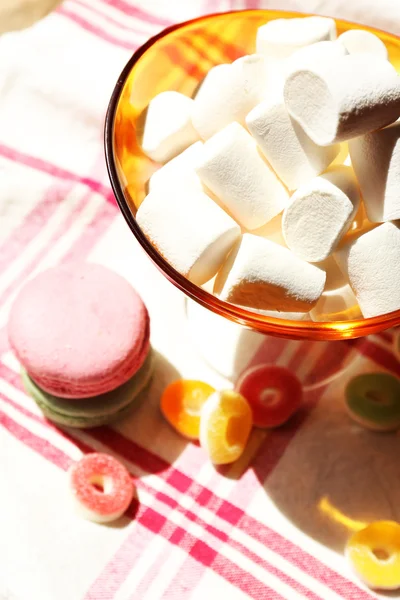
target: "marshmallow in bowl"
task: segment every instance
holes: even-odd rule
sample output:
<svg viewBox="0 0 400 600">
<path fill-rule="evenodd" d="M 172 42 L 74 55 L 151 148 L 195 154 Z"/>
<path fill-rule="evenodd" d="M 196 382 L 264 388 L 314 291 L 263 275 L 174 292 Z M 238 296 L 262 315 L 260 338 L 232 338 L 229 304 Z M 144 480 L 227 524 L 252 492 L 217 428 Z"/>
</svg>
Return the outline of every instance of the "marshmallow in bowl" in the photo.
<svg viewBox="0 0 400 600">
<path fill-rule="evenodd" d="M 221 95 L 226 96 L 230 94 L 230 90 L 232 78 L 231 73 L 231 64 L 219 64 L 210 69 L 201 83 L 199 88 L 193 99 L 192 124 L 202 139 L 207 139 L 230 122 L 229 117 L 226 123 L 226 117 L 224 113 L 225 103 L 220 101 Z"/>
<path fill-rule="evenodd" d="M 325 40 L 299 49 L 286 59 L 284 66 L 285 74 L 287 78 L 292 72 L 302 69 L 311 67 L 316 63 L 323 61 L 328 61 L 333 60 L 342 56 L 346 56 L 349 53 L 343 44 L 338 43 L 338 41 L 329 41 Z"/>
<path fill-rule="evenodd" d="M 193 100 L 173 91 L 160 94 L 150 103 L 144 133 L 144 149 L 150 158 L 167 163 L 149 180 L 150 192 L 137 212 L 137 222 L 156 250 L 181 274 L 227 301 L 268 317 L 301 320 L 302 316 L 316 320 L 339 321 L 371 316 L 400 308 L 400 281 L 396 274 L 400 256 L 400 166 L 400 80 L 380 40 L 368 32 L 352 30 L 337 38 L 334 20 L 320 16 L 277 20 L 258 28 L 256 53 L 212 68 L 199 86 Z"/>
<path fill-rule="evenodd" d="M 312 179 L 296 190 L 284 212 L 282 222 L 283 235 L 288 246 L 292 251 L 304 260 L 311 262 L 319 262 L 325 260 L 332 252 L 350 225 L 358 209 L 360 198 L 357 183 L 351 167 L 339 166 L 331 169 L 323 175 Z"/>
<path fill-rule="evenodd" d="M 308 312 L 316 303 L 323 292 L 326 275 L 323 270 L 300 259 L 289 250 L 264 238 L 246 233 L 236 245 L 216 277 L 214 291 L 222 300 L 247 307 L 264 310 L 277 310 L 287 312 Z"/>
<path fill-rule="evenodd" d="M 246 117 L 246 123 L 250 132 L 258 144 L 265 157 L 284 184 L 292 191 L 309 179 L 320 174 L 329 166 L 339 153 L 340 149 L 340 144 L 323 147 L 314 143 L 297 122 L 290 118 L 282 98 L 274 101 L 266 100 L 255 107 Z"/>
<path fill-rule="evenodd" d="M 196 171 L 202 181 L 218 198 L 240 225 L 249 230 L 258 229 L 282 211 L 288 201 L 288 193 L 271 168 L 262 158 L 255 142 L 249 133 L 239 123 L 232 123 L 205 142 L 200 159 L 196 167 Z"/>
<path fill-rule="evenodd" d="M 318 267 L 326 271 L 326 280 L 324 289 L 324 293 L 336 290 L 343 287 L 348 284 L 348 280 L 339 267 L 335 259 L 333 254 L 324 260 L 318 263 Z"/>
<path fill-rule="evenodd" d="M 368 31 L 356 29 L 352 29 L 345 32 L 339 36 L 337 41 L 346 49 L 349 54 L 360 53 L 368 53 L 376 55 L 383 59 L 388 59 L 388 52 L 384 43 L 375 35 Z"/>
<path fill-rule="evenodd" d="M 191 145 L 177 156 L 172 159 L 155 172 L 151 177 L 149 181 L 149 190 L 162 189 L 166 186 L 172 186 L 180 188 L 188 188 L 192 189 L 203 190 L 202 184 L 194 169 L 194 166 L 200 155 L 203 143 L 199 141 Z"/>
<path fill-rule="evenodd" d="M 324 292 L 318 301 L 315 307 L 310 311 L 310 315 L 313 321 L 337 321 L 359 319 L 363 317 L 356 298 L 349 284 L 334 290 Z"/>
<path fill-rule="evenodd" d="M 352 54 L 329 61 L 321 61 L 311 67 L 292 72 L 286 80 L 284 91 L 285 102 L 290 114 L 302 127 L 316 144 L 327 145 L 340 141 L 344 141 L 380 128 L 393 122 L 400 116 L 400 80 L 395 69 L 389 62 L 375 56 L 366 54 Z"/>
<path fill-rule="evenodd" d="M 356 240 L 337 251 L 335 257 L 339 266 L 348 278 L 361 310 L 365 318 L 377 316 L 400 309 L 400 226 L 399 222 L 387 222 L 360 236 Z"/>
<path fill-rule="evenodd" d="M 336 39 L 336 27 L 334 19 L 315 16 L 313 17 L 308 17 L 285 19 L 275 19 L 258 28 L 256 42 L 256 48 L 258 53 L 265 54 L 269 59 L 280 60 L 284 59 L 300 48 L 322 41 L 328 41 Z"/>
<path fill-rule="evenodd" d="M 351 159 L 363 196 L 366 212 L 369 220 L 373 222 L 383 222 L 400 218 L 400 121 L 397 122 L 388 127 L 351 140 L 349 146 Z"/>
<path fill-rule="evenodd" d="M 145 121 L 141 146 L 143 150 L 152 160 L 162 163 L 168 161 L 200 138 L 192 125 L 191 117 L 193 105 L 192 99 L 176 91 L 165 91 L 154 97 L 148 105 Z"/>
<path fill-rule="evenodd" d="M 248 112 L 265 97 L 268 83 L 267 59 L 261 55 L 254 54 L 239 58 L 230 65 L 219 65 L 211 69 L 204 80 L 193 102 L 192 121 L 194 127 L 200 136 L 206 140 L 229 124 L 235 121 L 244 124 L 245 118 Z"/>
<path fill-rule="evenodd" d="M 164 189 L 152 191 L 144 200 L 137 211 L 136 220 L 143 232 L 152 244 L 169 263 L 180 273 L 196 284 L 202 285 L 215 275 L 231 249 L 240 236 L 241 232 L 237 223 L 203 192 L 193 189 L 176 189 L 171 186 Z"/>
</svg>

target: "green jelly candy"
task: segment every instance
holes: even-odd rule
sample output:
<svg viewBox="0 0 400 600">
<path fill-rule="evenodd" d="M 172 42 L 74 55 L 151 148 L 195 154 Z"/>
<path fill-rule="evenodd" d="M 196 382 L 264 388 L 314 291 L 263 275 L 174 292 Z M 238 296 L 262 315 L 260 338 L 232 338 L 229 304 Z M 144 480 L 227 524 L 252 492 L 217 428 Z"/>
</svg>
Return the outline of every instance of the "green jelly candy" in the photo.
<svg viewBox="0 0 400 600">
<path fill-rule="evenodd" d="M 375 430 L 387 431 L 394 430 L 400 427 L 400 380 L 392 375 L 385 373 L 369 373 L 359 375 L 353 378 L 348 384 L 345 393 L 345 399 L 347 410 L 352 418 L 367 428 Z"/>
</svg>

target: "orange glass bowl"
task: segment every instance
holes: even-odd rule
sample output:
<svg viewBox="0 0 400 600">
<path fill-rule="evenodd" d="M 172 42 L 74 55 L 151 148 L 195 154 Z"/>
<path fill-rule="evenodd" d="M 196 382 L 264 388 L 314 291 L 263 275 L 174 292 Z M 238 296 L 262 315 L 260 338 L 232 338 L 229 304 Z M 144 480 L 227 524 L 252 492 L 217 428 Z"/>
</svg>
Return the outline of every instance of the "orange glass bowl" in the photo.
<svg viewBox="0 0 400 600">
<path fill-rule="evenodd" d="M 192 283 L 174 269 L 158 252 L 147 239 L 136 222 L 135 215 L 147 192 L 147 183 L 151 175 L 160 166 L 144 155 L 138 143 L 143 127 L 145 110 L 151 99 L 162 91 L 175 90 L 191 97 L 209 69 L 216 64 L 231 62 L 241 56 L 255 52 L 255 41 L 257 28 L 271 19 L 297 17 L 298 13 L 268 10 L 244 10 L 206 16 L 170 27 L 149 40 L 135 52 L 120 75 L 110 100 L 105 123 L 105 149 L 107 165 L 112 186 L 119 206 L 133 233 L 151 259 L 168 279 L 188 296 L 210 310 L 232 321 L 262 333 L 294 339 L 306 338 L 312 340 L 338 340 L 365 336 L 400 324 L 400 310 L 374 318 L 357 320 L 330 322 L 291 321 L 263 316 L 223 301 Z M 337 19 L 338 33 L 357 27 L 373 32 L 386 44 L 392 64 L 399 70 L 400 64 L 400 39 L 387 33 Z"/>
</svg>

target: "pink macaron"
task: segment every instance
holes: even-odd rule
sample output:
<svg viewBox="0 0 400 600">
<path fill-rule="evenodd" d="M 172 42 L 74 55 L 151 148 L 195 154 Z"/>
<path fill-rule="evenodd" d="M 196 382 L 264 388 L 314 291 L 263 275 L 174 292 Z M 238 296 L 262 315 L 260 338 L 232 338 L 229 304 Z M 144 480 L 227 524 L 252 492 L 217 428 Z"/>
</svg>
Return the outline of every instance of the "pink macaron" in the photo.
<svg viewBox="0 0 400 600">
<path fill-rule="evenodd" d="M 19 293 L 13 305 L 9 319 L 8 332 L 10 343 L 18 359 L 31 378 L 42 390 L 62 398 L 88 398 L 109 392 L 128 381 L 142 366 L 149 351 L 149 316 L 143 301 L 127 281 L 119 275 L 100 265 L 88 263 L 82 263 L 62 267 L 52 268 L 40 274 L 28 282 Z"/>
</svg>

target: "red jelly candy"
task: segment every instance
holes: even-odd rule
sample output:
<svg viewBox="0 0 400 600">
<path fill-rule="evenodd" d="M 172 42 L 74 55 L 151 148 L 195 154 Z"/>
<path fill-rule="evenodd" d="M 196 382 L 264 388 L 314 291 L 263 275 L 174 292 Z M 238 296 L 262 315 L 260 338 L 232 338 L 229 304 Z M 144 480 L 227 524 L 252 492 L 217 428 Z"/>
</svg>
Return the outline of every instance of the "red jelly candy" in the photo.
<svg viewBox="0 0 400 600">
<path fill-rule="evenodd" d="M 128 471 L 121 463 L 110 455 L 98 453 L 92 453 L 86 455 L 70 469 L 70 488 L 79 511 L 85 518 L 98 522 L 108 522 L 118 519 L 127 509 L 133 497 L 134 487 Z"/>
<path fill-rule="evenodd" d="M 236 384 L 235 389 L 246 398 L 253 412 L 253 424 L 258 427 L 265 428 L 272 428 L 284 424 L 298 409 L 302 400 L 302 386 L 298 378 L 286 368 L 268 364 L 264 364 L 250 368 L 242 374 Z"/>
</svg>

